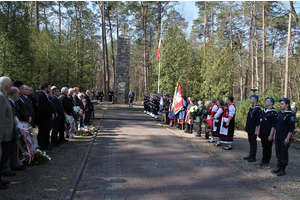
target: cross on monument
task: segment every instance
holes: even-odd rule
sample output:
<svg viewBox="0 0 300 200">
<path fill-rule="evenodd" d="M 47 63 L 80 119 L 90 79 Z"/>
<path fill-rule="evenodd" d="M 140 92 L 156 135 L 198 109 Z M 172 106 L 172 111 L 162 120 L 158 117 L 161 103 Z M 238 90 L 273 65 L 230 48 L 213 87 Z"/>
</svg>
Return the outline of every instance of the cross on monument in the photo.
<svg viewBox="0 0 300 200">
<path fill-rule="evenodd" d="M 120 27 L 122 32 L 121 36 L 122 35 L 127 35 L 127 32 L 129 27 L 127 23 L 125 22 L 126 23 L 122 23 Z"/>
</svg>

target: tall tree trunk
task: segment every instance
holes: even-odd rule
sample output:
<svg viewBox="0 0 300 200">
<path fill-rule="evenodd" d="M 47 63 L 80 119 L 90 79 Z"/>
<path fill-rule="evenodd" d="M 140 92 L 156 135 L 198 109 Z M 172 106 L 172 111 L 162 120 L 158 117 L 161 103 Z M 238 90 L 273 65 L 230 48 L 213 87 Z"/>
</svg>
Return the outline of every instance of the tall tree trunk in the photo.
<svg viewBox="0 0 300 200">
<path fill-rule="evenodd" d="M 211 38 L 210 36 L 211 40 L 213 40 L 214 26 L 214 11 L 212 6 L 211 11 Z"/>
<path fill-rule="evenodd" d="M 249 34 L 248 50 L 247 63 L 245 78 L 245 99 L 247 99 L 248 93 L 248 69 L 250 69 L 250 59 L 251 49 L 252 33 L 253 14 L 253 0 L 251 3 L 250 13 L 251 13 L 250 19 Z M 253 73 L 253 67 L 252 69 L 252 75 Z"/>
<path fill-rule="evenodd" d="M 61 3 L 62 2 L 58 1 L 59 13 L 58 11 L 59 23 L 59 46 L 61 43 Z"/>
<path fill-rule="evenodd" d="M 272 42 L 271 46 L 272 44 L 272 50 L 271 55 L 272 53 L 271 57 L 272 55 L 272 62 L 270 64 L 270 81 L 269 85 L 270 89 L 272 87 L 273 79 L 273 69 L 274 57 L 275 45 L 277 33 L 277 32 L 276 30 L 275 35 L 272 35 L 271 44 Z"/>
<path fill-rule="evenodd" d="M 230 39 L 231 55 L 231 65 L 233 66 L 234 61 L 233 52 L 233 37 L 232 22 L 232 3 L 230 0 Z M 231 85 L 231 89 L 230 93 L 233 94 L 233 74 L 231 73 L 230 77 Z"/>
<path fill-rule="evenodd" d="M 43 9 L 44 13 L 44 17 L 45 29 L 48 30 L 48 26 L 46 25 L 48 25 L 47 21 L 46 10 L 46 5 L 44 5 Z"/>
<path fill-rule="evenodd" d="M 157 4 L 158 8 L 157 17 L 158 21 L 157 19 L 157 44 L 158 44 L 160 39 L 161 33 L 161 23 L 162 23 L 161 21 L 162 17 L 161 2 L 162 1 L 158 1 Z"/>
<path fill-rule="evenodd" d="M 39 29 L 39 5 L 38 1 L 35 2 L 36 12 L 36 24 L 38 31 Z"/>
<path fill-rule="evenodd" d="M 258 67 L 258 49 L 259 45 L 258 41 L 257 28 L 257 19 L 256 17 L 257 13 L 256 8 L 256 4 L 254 1 L 254 9 L 255 13 L 254 18 L 255 21 L 254 26 L 254 30 L 256 42 L 255 49 L 256 47 L 255 56 L 255 64 L 256 80 L 256 88 L 258 91 L 259 87 L 259 82 Z M 254 55 L 253 56 L 254 58 Z"/>
<path fill-rule="evenodd" d="M 288 35 L 287 45 L 286 58 L 286 62 L 285 79 L 284 96 L 285 97 L 287 98 L 288 96 L 288 89 L 289 73 L 289 48 L 291 37 L 291 31 L 292 19 L 292 15 L 290 12 L 289 16 L 289 20 Z"/>
<path fill-rule="evenodd" d="M 146 92 L 147 91 L 148 79 L 148 73 L 147 56 L 147 36 L 146 38 L 147 34 L 146 35 L 147 31 L 147 21 L 146 23 L 147 17 L 147 11 L 148 1 L 146 7 L 143 5 L 143 1 L 141 1 L 142 15 L 143 32 L 144 44 L 144 68 L 145 80 L 145 84 L 144 88 Z"/>
<path fill-rule="evenodd" d="M 266 13 L 265 9 L 266 10 L 265 2 L 263 2 L 263 56 L 262 73 L 262 92 L 266 91 L 265 90 L 265 77 L 266 61 L 266 25 L 265 23 Z"/>
<path fill-rule="evenodd" d="M 205 1 L 205 5 L 204 16 L 204 64 L 205 62 L 205 57 L 206 43 L 206 23 L 207 25 L 206 19 L 206 15 L 207 5 L 207 1 Z"/>
<path fill-rule="evenodd" d="M 104 3 L 102 0 L 101 4 L 98 2 L 97 2 L 99 9 L 101 13 L 102 32 L 102 54 L 103 70 L 103 91 L 105 99 L 106 101 L 107 99 L 107 93 L 108 91 L 106 89 L 106 64 L 105 59 L 106 61 L 105 56 L 105 41 L 104 37 L 105 33 L 104 35 L 105 30 L 104 13 L 102 9 L 104 9 Z"/>
<path fill-rule="evenodd" d="M 113 84 L 111 85 L 114 85 L 115 81 L 115 61 L 114 48 L 113 39 L 112 32 L 112 28 L 110 16 L 109 12 L 108 10 L 107 16 L 108 14 L 109 28 L 110 33 L 111 47 L 111 53 L 112 53 L 111 57 L 112 61 L 113 77 Z"/>
</svg>

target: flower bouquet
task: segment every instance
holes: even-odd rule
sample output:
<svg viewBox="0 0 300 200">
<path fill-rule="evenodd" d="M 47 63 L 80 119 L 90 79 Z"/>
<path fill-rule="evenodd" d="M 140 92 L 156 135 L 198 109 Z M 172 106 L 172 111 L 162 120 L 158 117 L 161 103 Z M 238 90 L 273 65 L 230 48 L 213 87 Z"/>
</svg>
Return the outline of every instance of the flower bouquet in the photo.
<svg viewBox="0 0 300 200">
<path fill-rule="evenodd" d="M 84 136 L 91 136 L 97 133 L 97 130 L 92 126 L 87 126 L 83 128 L 81 127 L 76 133 L 77 135 Z"/>
<path fill-rule="evenodd" d="M 32 127 L 29 123 L 25 122 L 21 122 L 16 125 L 17 134 L 18 138 L 18 145 L 20 149 L 22 152 L 21 158 L 21 162 L 23 162 L 30 165 L 41 164 L 51 159 L 46 153 L 38 149 L 37 148 L 36 138 L 33 134 L 32 131 Z"/>
<path fill-rule="evenodd" d="M 97 105 L 101 102 L 97 100 L 93 100 L 91 101 L 93 105 Z"/>
<path fill-rule="evenodd" d="M 67 125 L 67 132 L 69 136 L 69 140 L 70 139 L 74 138 L 74 135 L 76 131 L 75 127 L 76 127 L 75 121 L 73 117 L 74 116 L 66 115 L 65 120 L 65 121 Z"/>
<path fill-rule="evenodd" d="M 51 160 L 51 156 L 50 158 L 49 155 L 46 154 L 46 151 L 43 151 L 39 149 L 36 149 L 35 152 L 34 160 L 30 163 L 28 163 L 26 164 L 33 165 L 42 164 L 48 161 L 49 160 Z"/>
<path fill-rule="evenodd" d="M 37 146 L 36 143 L 36 139 L 33 134 L 32 131 L 32 127 L 29 123 L 25 122 L 20 122 L 20 123 L 16 125 L 17 134 L 18 140 L 18 145 L 20 149 L 22 152 L 22 157 L 21 161 L 26 161 L 30 164 L 31 162 L 34 158 L 35 150 Z"/>
<path fill-rule="evenodd" d="M 192 106 L 189 110 L 190 112 L 190 114 L 192 117 L 197 113 L 198 109 L 199 109 L 197 105 Z"/>
<path fill-rule="evenodd" d="M 75 119 L 75 120 L 80 121 L 80 120 L 83 115 L 83 111 L 79 106 L 75 106 L 73 107 L 73 111 Z"/>
</svg>

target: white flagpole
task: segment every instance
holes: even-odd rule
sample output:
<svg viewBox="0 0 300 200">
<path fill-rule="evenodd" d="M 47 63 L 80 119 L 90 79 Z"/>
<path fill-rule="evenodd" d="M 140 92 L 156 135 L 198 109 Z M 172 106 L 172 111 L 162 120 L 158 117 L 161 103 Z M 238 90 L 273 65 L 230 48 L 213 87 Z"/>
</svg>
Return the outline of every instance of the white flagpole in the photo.
<svg viewBox="0 0 300 200">
<path fill-rule="evenodd" d="M 158 92 L 156 93 L 161 93 L 159 92 L 160 88 L 160 61 L 161 57 L 159 54 L 159 62 L 158 75 Z M 160 43 L 160 45 L 161 45 L 161 44 Z M 160 47 L 161 49 L 161 46 Z"/>
</svg>

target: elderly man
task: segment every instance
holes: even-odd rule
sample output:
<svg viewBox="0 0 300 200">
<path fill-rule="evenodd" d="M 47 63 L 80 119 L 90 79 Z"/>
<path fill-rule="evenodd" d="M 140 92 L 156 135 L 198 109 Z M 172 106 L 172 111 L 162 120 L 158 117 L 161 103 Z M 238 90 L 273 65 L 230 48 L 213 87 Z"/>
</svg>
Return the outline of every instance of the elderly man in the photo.
<svg viewBox="0 0 300 200">
<path fill-rule="evenodd" d="M 0 168 L 1 172 L 3 168 L 6 164 L 10 155 L 11 151 L 13 138 L 14 120 L 12 108 L 10 103 L 7 97 L 7 93 L 11 90 L 12 84 L 12 80 L 8 77 L 2 76 L 4 77 L 0 77 L 0 130 L 0 151 L 1 157 Z M 1 178 L 1 174 L 0 176 L 0 189 L 4 189 L 8 188 L 7 184 L 10 183 L 7 181 L 3 181 Z"/>
<path fill-rule="evenodd" d="M 10 164 L 10 169 L 13 170 L 25 170 L 26 168 L 26 166 L 22 164 L 19 158 L 19 152 L 18 139 L 14 129 L 14 136 L 11 154 L 9 158 Z M 19 99 L 20 95 L 20 92 L 18 88 L 13 86 L 9 92 L 7 93 L 8 97 L 9 100 L 13 109 L 14 117 L 16 117 L 19 119 L 14 119 L 14 124 L 16 125 L 20 122 L 17 120 L 23 121 L 23 120 L 20 114 L 20 110 L 16 103 Z M 6 168 L 4 172 L 5 173 L 10 173 Z"/>
<path fill-rule="evenodd" d="M 50 150 L 52 149 L 49 142 L 49 135 L 51 130 L 51 126 L 50 122 L 54 119 L 54 114 L 53 110 L 52 105 L 49 98 L 50 90 L 50 85 L 47 83 L 42 83 L 41 86 L 41 91 L 37 99 L 38 107 L 39 108 L 37 116 L 38 120 L 38 129 L 39 127 L 38 136 L 38 145 L 40 146 L 41 150 Z"/>
<path fill-rule="evenodd" d="M 69 101 L 72 106 L 72 110 L 75 105 L 74 98 L 73 100 L 74 89 L 73 88 L 69 88 L 68 91 L 67 97 Z M 72 112 L 73 114 L 73 109 Z"/>
</svg>

